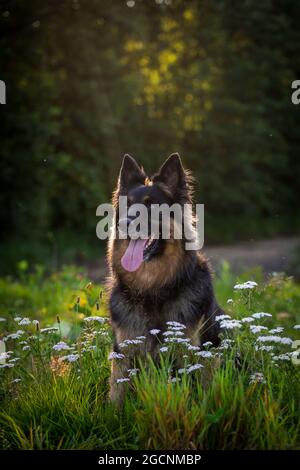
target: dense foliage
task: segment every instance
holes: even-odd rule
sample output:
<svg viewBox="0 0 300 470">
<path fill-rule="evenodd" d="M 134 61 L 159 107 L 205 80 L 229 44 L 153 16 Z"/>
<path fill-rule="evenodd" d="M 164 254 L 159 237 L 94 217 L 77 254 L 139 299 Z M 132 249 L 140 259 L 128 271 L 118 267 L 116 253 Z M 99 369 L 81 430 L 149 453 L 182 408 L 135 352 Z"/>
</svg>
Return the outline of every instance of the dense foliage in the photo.
<svg viewBox="0 0 300 470">
<path fill-rule="evenodd" d="M 7 87 L 7 103 L 1 110 L 1 219 L 5 221 L 4 240 L 14 240 L 11 258 L 30 240 L 34 246 L 49 244 L 54 252 L 60 244 L 60 233 L 80 233 L 94 239 L 96 222 L 95 209 L 100 202 L 107 201 L 114 186 L 122 154 L 131 152 L 151 174 L 167 155 L 174 151 L 181 152 L 185 164 L 193 170 L 197 180 L 197 199 L 206 204 L 206 233 L 208 242 L 293 231 L 296 224 L 299 159 L 298 108 L 291 104 L 291 82 L 299 77 L 300 5 L 295 0 L 227 1 L 197 0 L 138 0 L 134 2 L 102 0 L 22 1 L 2 0 L 0 14 L 0 70 Z"/>
</svg>

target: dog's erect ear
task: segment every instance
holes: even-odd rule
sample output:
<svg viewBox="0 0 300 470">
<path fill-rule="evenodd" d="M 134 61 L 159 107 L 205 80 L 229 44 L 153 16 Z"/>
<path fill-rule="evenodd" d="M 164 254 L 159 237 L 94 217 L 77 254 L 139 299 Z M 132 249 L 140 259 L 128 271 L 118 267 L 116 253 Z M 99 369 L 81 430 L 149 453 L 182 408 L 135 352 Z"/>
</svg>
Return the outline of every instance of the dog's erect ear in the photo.
<svg viewBox="0 0 300 470">
<path fill-rule="evenodd" d="M 164 163 L 157 174 L 153 178 L 153 182 L 161 182 L 165 184 L 173 195 L 176 193 L 180 185 L 185 182 L 185 172 L 182 165 L 180 157 L 178 153 L 172 153 Z"/>
<path fill-rule="evenodd" d="M 119 187 L 124 190 L 128 189 L 133 186 L 137 184 L 144 184 L 146 176 L 142 168 L 140 168 L 138 164 L 134 158 L 127 154 L 124 154 L 123 160 L 119 176 Z"/>
</svg>

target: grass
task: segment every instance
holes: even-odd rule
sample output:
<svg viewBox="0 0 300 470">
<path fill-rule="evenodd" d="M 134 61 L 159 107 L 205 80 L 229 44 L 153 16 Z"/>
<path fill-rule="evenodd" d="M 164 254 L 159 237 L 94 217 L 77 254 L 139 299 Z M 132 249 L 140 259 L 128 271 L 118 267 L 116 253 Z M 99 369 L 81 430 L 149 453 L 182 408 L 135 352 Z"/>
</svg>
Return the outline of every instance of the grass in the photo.
<svg viewBox="0 0 300 470">
<path fill-rule="evenodd" d="M 292 279 L 278 274 L 265 280 L 258 269 L 244 274 L 236 279 L 226 264 L 215 282 L 217 297 L 232 319 L 241 320 L 261 311 L 272 314 L 249 322 L 232 323 L 225 319 L 221 349 L 211 349 L 207 345 L 201 355 L 176 341 L 164 344 L 169 350 L 160 354 L 160 364 L 154 364 L 150 357 L 135 366 L 140 370 L 124 384 L 129 390 L 122 409 L 116 409 L 107 399 L 110 364 L 108 357 L 112 341 L 105 296 L 101 286 L 94 286 L 74 268 L 65 268 L 60 272 L 46 277 L 41 266 L 29 274 L 25 263 L 19 266 L 18 280 L 0 278 L 1 321 L 0 326 L 2 339 L 19 330 L 25 331 L 15 339 L 10 337 L 2 344 L 2 352 L 11 351 L 6 359 L 2 357 L 0 372 L 0 449 L 243 449 L 300 449 L 300 370 L 290 342 L 260 342 L 257 337 L 270 335 L 282 338 L 300 339 L 300 331 L 293 327 L 300 322 L 300 286 Z M 259 285 L 252 289 L 234 290 L 233 285 L 254 279 Z M 250 326 L 259 325 L 268 328 L 256 333 L 250 331 Z M 52 347 L 63 341 L 70 349 L 56 350 Z M 174 366 L 174 357 L 179 356 L 184 359 L 179 368 Z M 173 335 L 185 329 L 169 327 Z M 24 326 L 23 318 L 38 321 Z M 198 364 L 199 368 L 189 373 L 189 366 Z M 270 333 L 276 327 L 285 328 L 282 332 Z M 268 351 L 259 348 L 266 345 L 274 348 Z M 98 320 L 86 321 L 91 316 L 97 316 Z M 44 327 L 57 329 L 44 332 Z"/>
</svg>

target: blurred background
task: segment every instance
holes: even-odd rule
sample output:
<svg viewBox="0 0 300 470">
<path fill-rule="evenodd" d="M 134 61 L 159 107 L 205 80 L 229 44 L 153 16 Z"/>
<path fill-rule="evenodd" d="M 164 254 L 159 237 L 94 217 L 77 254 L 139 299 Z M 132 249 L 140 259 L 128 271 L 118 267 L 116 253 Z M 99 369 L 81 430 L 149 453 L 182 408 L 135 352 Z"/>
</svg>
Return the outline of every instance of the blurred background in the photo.
<svg viewBox="0 0 300 470">
<path fill-rule="evenodd" d="M 299 211 L 300 145 L 299 118 L 300 108 L 291 103 L 291 82 L 300 78 L 300 3 L 295 0 L 127 0 L 80 0 L 42 1 L 0 0 L 0 79 L 6 82 L 6 105 L 1 105 L 0 151 L 1 157 L 1 274 L 14 273 L 21 263 L 42 263 L 49 271 L 58 269 L 63 263 L 75 263 L 87 266 L 93 278 L 103 277 L 105 245 L 96 238 L 96 206 L 109 200 L 116 181 L 123 153 L 131 153 L 151 175 L 171 152 L 179 151 L 185 166 L 193 171 L 197 183 L 195 200 L 205 204 L 205 246 L 215 265 L 225 258 L 237 269 L 259 264 L 266 270 L 285 270 L 292 273 L 299 273 Z"/>
</svg>

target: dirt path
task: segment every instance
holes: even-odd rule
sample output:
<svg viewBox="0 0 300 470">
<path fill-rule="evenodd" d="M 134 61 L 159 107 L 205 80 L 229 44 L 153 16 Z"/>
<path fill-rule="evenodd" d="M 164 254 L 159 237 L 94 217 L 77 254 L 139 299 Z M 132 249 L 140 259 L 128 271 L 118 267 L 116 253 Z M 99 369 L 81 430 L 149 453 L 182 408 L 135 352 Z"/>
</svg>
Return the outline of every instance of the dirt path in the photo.
<svg viewBox="0 0 300 470">
<path fill-rule="evenodd" d="M 232 245 L 226 245 L 210 246 L 204 247 L 204 251 L 208 256 L 211 262 L 213 269 L 217 271 L 223 260 L 228 261 L 235 272 L 239 272 L 258 265 L 262 267 L 264 272 L 283 271 L 292 274 L 298 274 L 295 262 L 297 249 L 299 259 L 300 245 L 300 238 L 296 237 L 290 238 L 278 238 L 266 240 L 242 242 Z M 92 262 L 87 265 L 88 276 L 93 280 L 97 282 L 103 282 L 107 273 L 106 267 L 104 259 L 100 259 L 97 263 Z"/>
<path fill-rule="evenodd" d="M 265 272 L 282 271 L 292 274 L 296 253 L 300 246 L 300 238 L 279 238 L 266 240 L 245 242 L 227 246 L 214 246 L 208 247 L 205 251 L 209 257 L 214 268 L 217 270 L 222 260 L 227 260 L 230 264 L 233 270 L 237 272 L 256 266 L 261 266 Z"/>
</svg>

